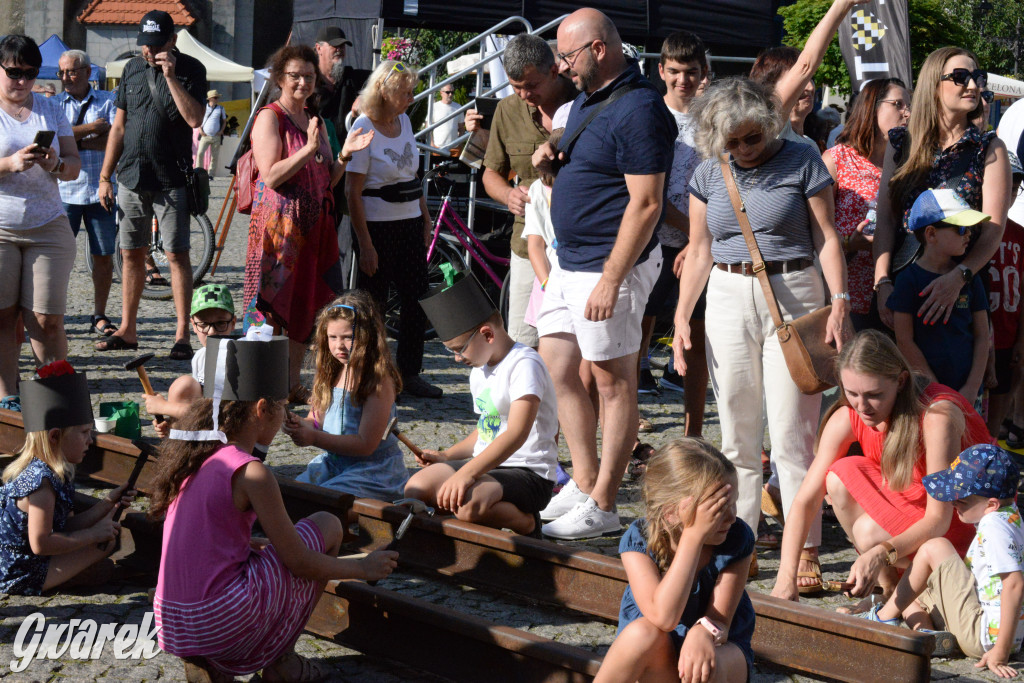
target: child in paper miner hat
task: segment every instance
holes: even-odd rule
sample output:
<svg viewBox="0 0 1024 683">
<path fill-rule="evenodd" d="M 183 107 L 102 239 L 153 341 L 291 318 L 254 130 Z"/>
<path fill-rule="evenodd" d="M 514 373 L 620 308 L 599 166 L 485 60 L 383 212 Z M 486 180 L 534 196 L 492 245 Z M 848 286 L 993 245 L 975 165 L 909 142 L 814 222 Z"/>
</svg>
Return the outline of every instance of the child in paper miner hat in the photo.
<svg viewBox="0 0 1024 683">
<path fill-rule="evenodd" d="M 203 395 L 171 430 L 171 439 L 163 444 L 150 515 L 165 518 L 162 555 L 154 606 L 160 647 L 173 655 L 188 657 L 231 677 L 263 670 L 263 676 L 275 680 L 319 680 L 327 674 L 317 663 L 294 654 L 293 647 L 319 598 L 325 581 L 339 579 L 377 580 L 389 575 L 396 565 L 397 552 L 377 551 L 361 559 L 337 558 L 344 530 L 340 521 L 328 512 L 317 512 L 293 525 L 285 508 L 274 474 L 250 453 L 257 442 L 269 443 L 284 422 L 288 382 L 288 340 L 284 336 L 263 340 L 210 339 Z M 258 520 L 270 543 L 256 551 L 250 545 L 253 525 Z M 225 611 L 224 604 L 242 605 Z"/>
<path fill-rule="evenodd" d="M 76 372 L 67 361 L 56 361 L 40 368 L 35 378 L 20 384 L 26 440 L 16 459 L 4 470 L 0 494 L 0 593 L 36 595 L 72 580 L 76 583 L 100 583 L 109 577 L 112 564 L 103 561 L 113 550 L 121 526 L 111 519 L 117 504 L 129 505 L 132 497 L 123 495 L 124 486 L 114 490 L 85 512 L 74 515 L 74 466 L 82 461 L 93 439 L 93 415 L 86 374 Z M 53 523 L 43 526 L 34 517 L 45 520 L 48 514 Z"/>
</svg>

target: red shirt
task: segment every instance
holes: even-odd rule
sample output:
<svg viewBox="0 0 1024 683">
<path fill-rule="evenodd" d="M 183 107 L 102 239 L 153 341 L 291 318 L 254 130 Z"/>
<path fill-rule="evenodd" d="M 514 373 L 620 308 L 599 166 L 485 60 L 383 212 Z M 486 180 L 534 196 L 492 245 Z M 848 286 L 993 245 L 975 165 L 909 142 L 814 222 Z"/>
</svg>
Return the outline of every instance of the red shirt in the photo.
<svg viewBox="0 0 1024 683">
<path fill-rule="evenodd" d="M 989 294 L 991 317 L 994 333 L 994 345 L 996 349 L 1006 349 L 1015 345 L 1021 313 L 1021 278 L 1024 267 L 1024 228 L 1013 221 L 1008 219 L 1000 245 L 988 267 L 991 280 L 991 286 Z"/>
</svg>

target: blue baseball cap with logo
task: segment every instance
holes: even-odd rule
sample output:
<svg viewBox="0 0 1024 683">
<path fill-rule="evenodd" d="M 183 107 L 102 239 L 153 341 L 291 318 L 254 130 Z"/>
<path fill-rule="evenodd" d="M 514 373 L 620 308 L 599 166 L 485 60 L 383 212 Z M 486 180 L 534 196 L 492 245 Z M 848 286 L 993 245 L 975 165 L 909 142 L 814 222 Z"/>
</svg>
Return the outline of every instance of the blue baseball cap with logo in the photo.
<svg viewBox="0 0 1024 683">
<path fill-rule="evenodd" d="M 954 226 L 972 226 L 991 219 L 989 215 L 974 210 L 951 189 L 941 188 L 926 190 L 922 192 L 912 206 L 907 224 L 907 231 L 913 232 L 930 225 L 943 223 Z"/>
<path fill-rule="evenodd" d="M 988 444 L 978 444 L 963 451 L 946 470 L 923 476 L 922 482 L 928 495 L 942 502 L 949 502 L 962 499 L 972 495 L 1001 499 L 1012 498 L 1016 495 L 1020 473 L 1019 468 L 1010 455 L 1000 447 Z"/>
</svg>

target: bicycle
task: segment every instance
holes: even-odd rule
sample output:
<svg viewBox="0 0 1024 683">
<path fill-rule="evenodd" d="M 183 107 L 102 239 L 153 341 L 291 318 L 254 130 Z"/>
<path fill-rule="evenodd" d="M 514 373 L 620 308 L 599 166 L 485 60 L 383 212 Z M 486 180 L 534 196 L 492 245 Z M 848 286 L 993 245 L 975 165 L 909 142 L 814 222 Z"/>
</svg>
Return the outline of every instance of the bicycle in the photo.
<svg viewBox="0 0 1024 683">
<path fill-rule="evenodd" d="M 193 266 L 193 287 L 199 287 L 213 260 L 215 238 L 212 224 L 205 214 L 190 215 L 190 256 Z M 155 216 L 152 222 L 152 237 L 147 255 L 152 258 L 156 266 L 167 272 L 168 260 L 163 247 Z M 167 285 L 153 285 L 146 283 L 141 297 L 151 300 L 169 300 L 173 296 L 171 287 Z M 115 239 L 114 270 L 117 276 L 121 278 L 123 259 L 119 244 L 119 230 L 120 220 L 118 220 L 118 231 Z M 93 270 L 93 260 L 87 238 L 83 244 L 86 267 L 90 274 Z"/>
</svg>

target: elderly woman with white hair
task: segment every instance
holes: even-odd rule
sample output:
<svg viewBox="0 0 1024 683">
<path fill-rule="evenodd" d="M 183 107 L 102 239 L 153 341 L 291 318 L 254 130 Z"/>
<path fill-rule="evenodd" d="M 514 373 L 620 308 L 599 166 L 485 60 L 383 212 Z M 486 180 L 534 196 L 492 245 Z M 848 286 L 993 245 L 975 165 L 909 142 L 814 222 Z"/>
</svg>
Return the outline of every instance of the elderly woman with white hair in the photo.
<svg viewBox="0 0 1024 683">
<path fill-rule="evenodd" d="M 426 318 L 418 302 L 428 288 L 426 253 L 432 230 L 432 221 L 417 173 L 419 156 L 411 122 L 405 111 L 412 102 L 417 73 L 402 63 L 384 59 L 368 78 L 360 95 L 361 114 L 352 125 L 376 133 L 368 148 L 355 153 L 347 168 L 345 189 L 359 255 L 360 287 L 370 292 L 384 311 L 390 285 L 394 285 L 400 299 L 401 312 L 396 360 L 403 377 L 404 392 L 426 398 L 440 398 L 442 390 L 425 382 L 419 375 L 422 367 Z"/>
<path fill-rule="evenodd" d="M 690 181 L 690 246 L 681 277 L 674 343 L 675 367 L 685 373 L 683 349 L 691 347 L 689 317 L 704 286 L 708 282 L 706 332 L 708 365 L 722 424 L 722 450 L 738 470 L 738 515 L 752 528 L 757 528 L 761 498 L 763 409 L 766 405 L 773 460 L 777 460 L 784 508 L 787 512 L 811 461 L 822 396 L 802 394 L 794 383 L 784 358 L 769 308 L 752 266 L 752 259 L 725 183 L 723 169 L 734 177 L 743 209 L 751 225 L 783 317 L 790 321 L 823 307 L 826 295 L 821 276 L 813 263 L 817 254 L 833 303 L 825 341 L 840 344 L 851 335 L 845 263 L 834 225 L 833 181 L 819 154 L 809 146 L 777 138 L 780 129 L 779 104 L 770 88 L 747 79 L 735 78 L 714 82 L 690 109 L 696 126 L 696 145 L 704 159 Z M 820 544 L 820 511 L 810 530 L 800 568 L 810 589 L 821 589 L 816 547 Z"/>
</svg>

